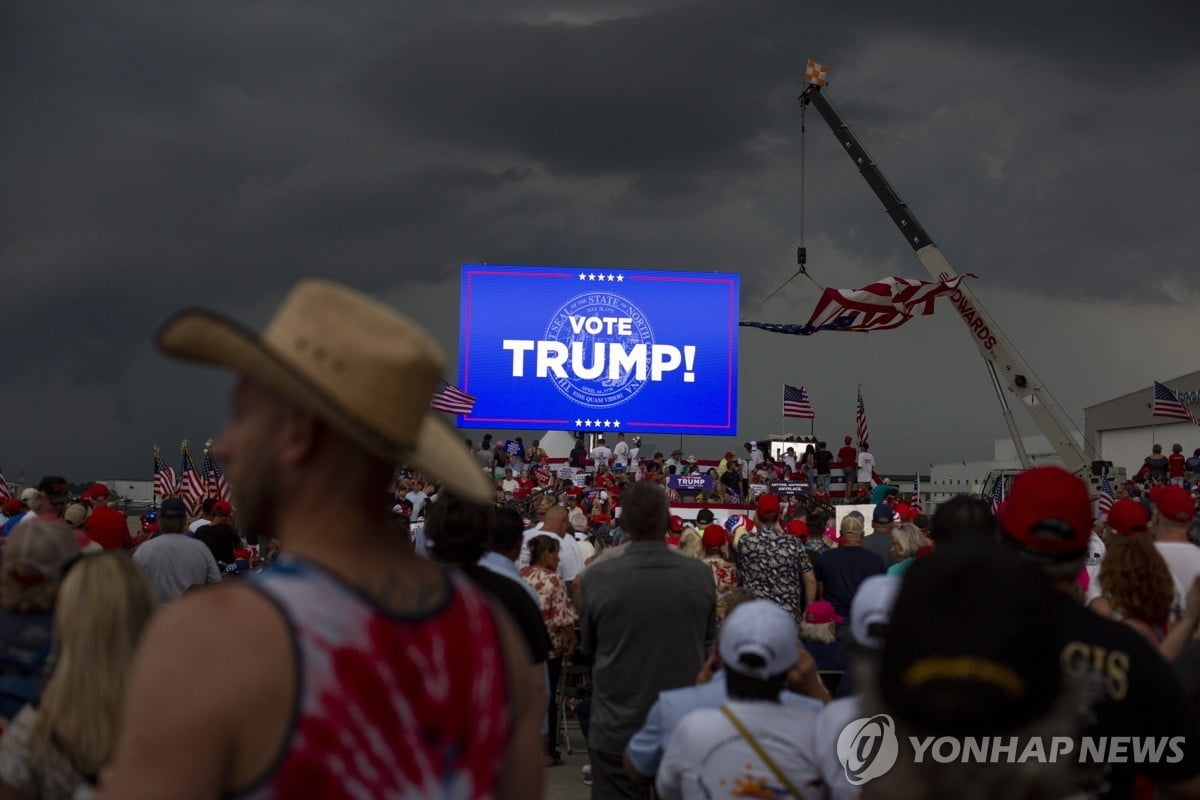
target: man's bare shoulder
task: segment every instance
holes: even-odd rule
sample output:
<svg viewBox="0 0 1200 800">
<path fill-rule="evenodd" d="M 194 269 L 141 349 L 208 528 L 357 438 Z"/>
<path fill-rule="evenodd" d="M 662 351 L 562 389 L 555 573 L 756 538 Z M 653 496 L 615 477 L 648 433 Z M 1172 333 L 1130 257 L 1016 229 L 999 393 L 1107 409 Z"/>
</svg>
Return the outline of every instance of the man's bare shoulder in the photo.
<svg viewBox="0 0 1200 800">
<path fill-rule="evenodd" d="M 262 593 L 240 582 L 193 589 L 177 600 L 163 607 L 155 617 L 154 626 L 172 631 L 185 624 L 187 628 L 177 632 L 190 638 L 201 637 L 238 637 L 257 632 L 262 632 L 262 628 L 282 625 L 280 613 L 272 602 Z"/>
<path fill-rule="evenodd" d="M 290 637 L 284 617 L 264 595 L 244 585 L 228 584 L 190 592 L 157 612 L 142 638 L 130 675 L 124 713 L 126 722 L 112 762 L 103 781 L 99 798 L 216 797 L 233 787 L 245 786 L 266 770 L 286 733 L 295 684 Z"/>
</svg>

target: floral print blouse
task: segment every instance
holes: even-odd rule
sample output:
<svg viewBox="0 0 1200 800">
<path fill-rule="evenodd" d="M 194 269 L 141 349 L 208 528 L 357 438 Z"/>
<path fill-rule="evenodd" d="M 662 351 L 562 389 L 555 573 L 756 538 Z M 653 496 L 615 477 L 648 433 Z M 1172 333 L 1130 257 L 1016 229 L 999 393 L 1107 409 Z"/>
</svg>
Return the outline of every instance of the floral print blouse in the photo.
<svg viewBox="0 0 1200 800">
<path fill-rule="evenodd" d="M 531 565 L 520 569 L 522 578 L 534 589 L 538 596 L 543 619 L 550 636 L 552 647 L 549 658 L 557 658 L 565 654 L 570 640 L 570 634 L 578 619 L 578 613 L 569 601 L 566 590 L 561 578 L 556 572 L 544 567 Z"/>
</svg>

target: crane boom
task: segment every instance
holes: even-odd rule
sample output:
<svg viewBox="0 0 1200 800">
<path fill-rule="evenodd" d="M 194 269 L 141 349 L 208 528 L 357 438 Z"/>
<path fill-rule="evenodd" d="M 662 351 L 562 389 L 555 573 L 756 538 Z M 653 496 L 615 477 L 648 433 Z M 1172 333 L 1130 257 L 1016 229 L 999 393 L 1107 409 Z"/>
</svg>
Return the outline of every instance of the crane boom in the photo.
<svg viewBox="0 0 1200 800">
<path fill-rule="evenodd" d="M 948 298 L 966 325 L 995 379 L 1003 383 L 1021 402 L 1042 434 L 1046 436 L 1066 469 L 1085 478 L 1096 458 L 1093 447 L 1085 441 L 1082 449 L 1076 441 L 1076 429 L 1057 409 L 1043 386 L 1039 385 L 1029 365 L 1019 356 L 995 321 L 982 308 L 964 281 Z M 818 85 L 808 84 L 800 98 L 802 103 L 812 105 L 829 126 L 918 258 L 935 280 L 947 280 L 958 275 L 908 206 L 890 185 L 877 164 L 870 156 Z M 1008 413 L 1009 427 L 1019 454 L 1024 455 L 1020 437 Z M 1007 413 L 1007 403 L 1001 394 L 1002 406 Z"/>
</svg>

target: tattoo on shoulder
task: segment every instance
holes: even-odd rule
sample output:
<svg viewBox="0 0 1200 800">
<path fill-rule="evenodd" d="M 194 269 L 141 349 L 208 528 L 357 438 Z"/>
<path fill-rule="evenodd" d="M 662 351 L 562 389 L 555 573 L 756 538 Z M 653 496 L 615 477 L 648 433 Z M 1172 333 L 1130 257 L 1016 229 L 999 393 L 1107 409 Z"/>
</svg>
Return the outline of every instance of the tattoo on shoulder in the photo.
<svg viewBox="0 0 1200 800">
<path fill-rule="evenodd" d="M 433 610 L 444 602 L 450 588 L 449 578 L 439 570 L 420 575 L 392 574 L 385 576 L 367 588 L 368 594 L 378 603 L 390 612 L 401 614 L 417 614 Z"/>
</svg>

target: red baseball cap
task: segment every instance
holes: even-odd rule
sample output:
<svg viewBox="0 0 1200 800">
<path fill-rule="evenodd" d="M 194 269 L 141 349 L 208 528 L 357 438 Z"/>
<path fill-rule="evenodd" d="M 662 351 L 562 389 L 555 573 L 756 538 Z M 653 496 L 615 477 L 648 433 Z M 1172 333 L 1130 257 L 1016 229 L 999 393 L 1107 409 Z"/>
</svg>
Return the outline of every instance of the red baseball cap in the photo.
<svg viewBox="0 0 1200 800">
<path fill-rule="evenodd" d="M 1128 536 L 1146 533 L 1148 529 L 1149 515 L 1142 503 L 1130 498 L 1125 498 L 1115 502 L 1108 513 L 1107 524 L 1120 534 Z"/>
<path fill-rule="evenodd" d="M 734 457 L 734 453 L 730 451 L 727 451 L 724 455 L 724 459 L 729 459 Z"/>
<path fill-rule="evenodd" d="M 1164 518 L 1177 523 L 1186 523 L 1191 521 L 1195 515 L 1195 503 L 1190 493 L 1181 487 L 1174 485 L 1158 487 L 1150 496 L 1157 510 Z"/>
<path fill-rule="evenodd" d="M 705 528 L 701 538 L 702 546 L 707 549 L 717 549 L 725 545 L 728 538 L 725 530 L 721 525 L 715 524 L 711 524 Z"/>
<path fill-rule="evenodd" d="M 1086 484 L 1078 477 L 1057 466 L 1046 466 L 1028 470 L 1017 475 L 1013 482 L 1007 498 L 1000 508 L 998 516 L 1001 527 L 1008 536 L 1029 550 L 1051 555 L 1062 555 L 1080 552 L 1086 549 L 1091 533 L 1092 519 L 1091 498 Z"/>
<path fill-rule="evenodd" d="M 768 519 L 774 519 L 778 517 L 780 512 L 780 500 L 777 494 L 764 494 L 758 498 L 756 510 L 759 516 Z"/>
<path fill-rule="evenodd" d="M 805 540 L 809 534 L 807 525 L 805 521 L 801 519 L 793 519 L 786 524 L 785 531 L 789 534 Z"/>
<path fill-rule="evenodd" d="M 674 533 L 679 533 L 683 531 L 684 525 L 683 519 L 677 515 L 672 515 L 670 518 L 670 531 Z"/>
<path fill-rule="evenodd" d="M 217 500 L 212 507 L 212 513 L 216 515 L 223 515 L 228 516 L 232 514 L 232 506 L 228 501 L 222 500 Z"/>
<path fill-rule="evenodd" d="M 850 445 L 852 441 L 852 437 L 848 436 L 844 436 L 844 442 L 846 445 Z"/>
<path fill-rule="evenodd" d="M 110 490 L 105 484 L 97 482 L 88 487 L 81 495 L 81 500 L 88 501 L 103 497 L 107 498 L 110 494 Z"/>
</svg>

